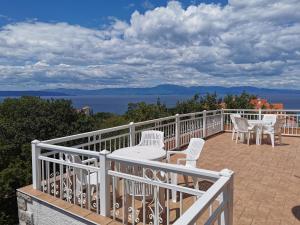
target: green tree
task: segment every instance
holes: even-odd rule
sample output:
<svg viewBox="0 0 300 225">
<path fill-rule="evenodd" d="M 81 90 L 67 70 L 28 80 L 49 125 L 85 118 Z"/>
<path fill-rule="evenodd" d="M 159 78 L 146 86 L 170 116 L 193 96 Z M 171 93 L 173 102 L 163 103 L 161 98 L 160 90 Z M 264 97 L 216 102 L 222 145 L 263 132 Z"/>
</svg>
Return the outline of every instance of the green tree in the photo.
<svg viewBox="0 0 300 225">
<path fill-rule="evenodd" d="M 104 112 L 101 112 L 94 114 L 93 117 L 95 121 L 95 125 L 97 129 L 100 129 L 112 127 L 122 125 L 127 124 L 130 122 L 125 117 L 121 115 L 117 115 L 113 113 Z"/>
<path fill-rule="evenodd" d="M 212 94 L 208 93 L 205 96 L 201 97 L 200 102 L 200 103 L 205 110 L 215 110 L 220 108 L 220 104 L 222 101 L 222 99 L 217 97 L 217 94 L 215 93 Z"/>
<path fill-rule="evenodd" d="M 37 97 L 22 97 L 18 99 L 6 99 L 0 106 L 0 224 L 17 224 L 18 220 L 16 198 L 16 189 L 31 183 L 31 141 L 35 139 L 43 140 L 88 131 L 95 129 L 95 124 L 93 118 L 77 112 L 72 106 L 71 101 L 63 100 L 44 100 Z"/>
<path fill-rule="evenodd" d="M 199 94 L 195 94 L 191 99 L 184 100 L 182 101 L 178 101 L 174 109 L 173 110 L 174 113 L 185 114 L 185 113 L 196 112 L 202 111 L 204 108 L 202 104 L 200 102 L 200 98 Z"/>
<path fill-rule="evenodd" d="M 252 95 L 245 92 L 241 93 L 243 94 L 237 95 L 227 95 L 224 97 L 224 101 L 226 105 L 226 108 L 231 109 L 252 109 L 253 107 L 252 103 L 251 105 L 251 100 L 257 98 L 255 95 Z"/>
<path fill-rule="evenodd" d="M 135 103 L 129 103 L 128 105 L 128 109 L 125 115 L 125 117 L 128 121 L 132 121 L 136 122 L 148 120 L 163 117 L 169 116 L 170 115 L 169 111 L 165 105 L 160 103 L 158 100 L 157 104 L 146 104 L 145 102 Z"/>
<path fill-rule="evenodd" d="M 202 96 L 198 94 L 196 94 L 190 99 L 185 100 L 177 102 L 176 106 L 175 107 L 172 111 L 175 113 L 185 114 L 186 113 L 195 112 L 199 112 L 205 110 L 212 110 L 219 109 L 220 107 L 221 99 L 217 97 L 216 93 L 211 94 L 207 93 L 206 95 Z"/>
</svg>

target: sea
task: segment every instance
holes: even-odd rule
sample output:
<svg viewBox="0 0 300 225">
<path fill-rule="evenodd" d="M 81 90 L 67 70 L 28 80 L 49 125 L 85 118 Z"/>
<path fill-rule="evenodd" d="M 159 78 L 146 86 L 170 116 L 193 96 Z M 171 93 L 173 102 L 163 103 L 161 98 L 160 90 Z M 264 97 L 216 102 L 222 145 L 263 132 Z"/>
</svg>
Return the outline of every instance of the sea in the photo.
<svg viewBox="0 0 300 225">
<path fill-rule="evenodd" d="M 94 113 L 101 112 L 109 112 L 118 114 L 122 114 L 126 112 L 128 108 L 128 104 L 131 103 L 143 102 L 150 103 L 156 103 L 158 98 L 160 99 L 160 102 L 165 104 L 169 107 L 175 106 L 177 102 L 188 99 L 192 97 L 191 95 L 163 95 L 159 96 L 151 95 L 137 95 L 139 96 L 131 95 L 108 95 L 94 96 L 88 95 L 90 96 L 53 96 L 41 97 L 47 99 L 67 99 L 71 100 L 75 108 L 81 108 L 85 106 L 90 106 Z M 265 98 L 271 103 L 283 103 L 285 109 L 300 109 L 300 94 L 282 94 L 278 93 L 274 94 L 269 94 L 260 97 Z M 2 102 L 7 97 L 0 97 L 0 102 Z"/>
</svg>

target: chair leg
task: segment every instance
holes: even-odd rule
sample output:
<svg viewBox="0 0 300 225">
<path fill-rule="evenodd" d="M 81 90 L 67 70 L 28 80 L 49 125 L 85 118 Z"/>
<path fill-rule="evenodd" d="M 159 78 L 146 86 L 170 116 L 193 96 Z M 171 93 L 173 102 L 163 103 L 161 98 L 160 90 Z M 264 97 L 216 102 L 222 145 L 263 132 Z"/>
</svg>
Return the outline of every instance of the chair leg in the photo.
<svg viewBox="0 0 300 225">
<path fill-rule="evenodd" d="M 232 140 L 234 140 L 235 133 L 235 129 L 233 127 L 232 134 Z"/>
<path fill-rule="evenodd" d="M 239 133 L 238 131 L 236 134 L 236 145 L 238 143 Z"/>
<path fill-rule="evenodd" d="M 184 181 L 186 186 L 189 186 L 188 177 L 189 176 L 183 175 Z"/>
<path fill-rule="evenodd" d="M 275 144 L 275 142 L 274 144 L 275 140 L 275 134 L 270 134 L 270 136 L 273 149 Z"/>
<path fill-rule="evenodd" d="M 251 133 L 249 132 L 248 131 L 247 144 L 250 145 L 250 139 L 251 135 L 250 137 Z"/>
<path fill-rule="evenodd" d="M 197 178 L 196 177 L 192 177 L 194 186 L 194 188 L 198 190 L 199 188 L 199 183 Z"/>
<path fill-rule="evenodd" d="M 279 139 L 280 146 L 282 143 L 282 136 L 280 132 L 278 135 Z"/>
</svg>

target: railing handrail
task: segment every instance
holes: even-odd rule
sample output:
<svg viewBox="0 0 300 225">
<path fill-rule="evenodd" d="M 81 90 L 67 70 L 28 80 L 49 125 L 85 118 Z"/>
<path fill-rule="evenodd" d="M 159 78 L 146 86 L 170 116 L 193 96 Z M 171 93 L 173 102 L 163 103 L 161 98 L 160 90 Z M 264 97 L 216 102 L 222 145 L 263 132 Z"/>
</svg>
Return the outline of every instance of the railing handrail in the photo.
<svg viewBox="0 0 300 225">
<path fill-rule="evenodd" d="M 63 146 L 49 144 L 40 142 L 40 143 L 37 144 L 37 148 L 38 147 L 42 149 L 54 151 L 58 152 L 69 153 L 84 155 L 86 156 L 99 157 L 100 153 L 95 151 L 91 151 L 79 149 L 71 147 L 67 147 Z"/>
<path fill-rule="evenodd" d="M 260 110 L 263 112 L 273 111 L 278 112 L 300 112 L 300 109 L 223 109 L 224 112 L 229 111 L 251 111 L 258 112 Z"/>
<path fill-rule="evenodd" d="M 142 183 L 146 184 L 153 185 L 167 189 L 170 189 L 188 194 L 196 196 L 201 196 L 206 192 L 204 191 L 199 190 L 172 184 L 170 183 L 166 183 L 158 181 L 148 179 L 144 177 L 137 176 L 120 172 L 109 170 L 108 173 L 110 175 L 116 177 L 122 178 L 128 180 Z"/>
<path fill-rule="evenodd" d="M 204 193 L 192 206 L 188 208 L 186 212 L 182 215 L 179 218 L 174 224 L 175 225 L 179 225 L 183 224 L 190 225 L 195 223 L 198 218 L 202 215 L 209 206 L 218 196 L 226 186 L 230 179 L 230 177 L 222 176 Z"/>
<path fill-rule="evenodd" d="M 101 129 L 94 131 L 87 132 L 78 134 L 71 135 L 63 137 L 46 140 L 42 141 L 43 143 L 52 144 L 58 143 L 66 141 L 69 141 L 80 138 L 84 138 L 90 135 L 96 135 L 104 133 L 111 132 L 119 130 L 128 129 L 130 125 L 128 124 L 124 125 L 109 128 Z"/>
<path fill-rule="evenodd" d="M 83 164 L 80 164 L 72 162 L 68 162 L 64 160 L 60 160 L 44 156 L 38 156 L 39 160 L 43 160 L 49 162 L 60 164 L 64 165 L 69 166 L 75 167 L 81 169 L 93 171 L 93 172 L 100 171 L 100 168 L 99 167 L 91 166 Z"/>
<path fill-rule="evenodd" d="M 139 160 L 131 158 L 125 157 L 116 156 L 112 154 L 108 154 L 107 157 L 108 159 L 116 161 L 134 165 L 142 165 L 149 168 L 154 169 L 166 170 L 166 172 L 171 172 L 182 173 L 191 176 L 193 176 L 214 181 L 220 178 L 220 173 L 215 171 L 208 170 L 196 168 L 192 168 L 181 165 L 174 164 L 170 164 L 156 161 L 146 160 L 139 159 Z"/>
</svg>

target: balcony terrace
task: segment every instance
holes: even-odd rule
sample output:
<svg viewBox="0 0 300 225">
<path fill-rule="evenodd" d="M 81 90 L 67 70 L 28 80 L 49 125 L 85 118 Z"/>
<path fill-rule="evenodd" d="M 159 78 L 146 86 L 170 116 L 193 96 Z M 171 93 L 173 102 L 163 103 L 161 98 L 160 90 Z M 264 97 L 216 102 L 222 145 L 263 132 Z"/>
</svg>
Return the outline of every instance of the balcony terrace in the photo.
<svg viewBox="0 0 300 225">
<path fill-rule="evenodd" d="M 123 224 L 127 222 L 137 224 L 225 224 L 250 225 L 265 224 L 279 225 L 300 224 L 300 139 L 293 136 L 298 136 L 299 122 L 298 111 L 224 110 L 217 110 L 176 116 L 138 123 L 133 123 L 123 126 L 40 142 L 35 140 L 32 145 L 33 157 L 33 185 L 19 189 L 19 217 L 30 217 L 36 224 L 55 224 L 67 221 L 77 224 Z M 141 131 L 150 129 L 165 131 L 165 150 L 181 149 L 188 144 L 191 137 L 202 137 L 207 140 L 197 164 L 197 169 L 188 168 L 164 162 L 146 161 L 128 158 L 119 158 L 109 153 L 124 147 L 135 145 L 139 142 Z M 274 149 L 266 140 L 260 145 L 256 145 L 253 140 L 250 146 L 242 143 L 237 144 L 231 140 L 231 134 L 225 132 L 231 130 L 230 114 L 240 112 L 245 118 L 258 119 L 265 113 L 274 113 L 283 115 L 286 119 L 283 131 L 284 136 L 282 145 L 276 145 Z M 149 184 L 154 188 L 153 197 L 149 201 L 142 197 L 130 196 L 129 207 L 123 207 L 128 199 L 124 197 L 126 192 L 125 182 L 129 182 L 134 186 L 142 188 Z M 88 181 L 82 192 L 78 193 L 75 173 L 77 169 L 83 174 L 97 174 L 99 185 L 94 186 Z M 119 169 L 123 167 L 140 167 L 145 171 L 144 176 L 133 176 Z M 67 154 L 79 155 L 86 164 L 68 163 L 65 159 Z M 172 173 L 180 174 L 178 185 L 171 184 L 169 179 Z M 199 187 L 195 189 L 191 177 L 198 177 Z M 189 184 L 185 183 L 182 175 L 188 176 Z M 173 192 L 177 190 L 176 201 L 172 198 Z M 176 161 L 179 156 L 171 157 L 171 163 Z M 47 210 L 51 212 L 55 217 L 49 218 Z M 96 158 L 96 163 L 91 162 Z"/>
</svg>

